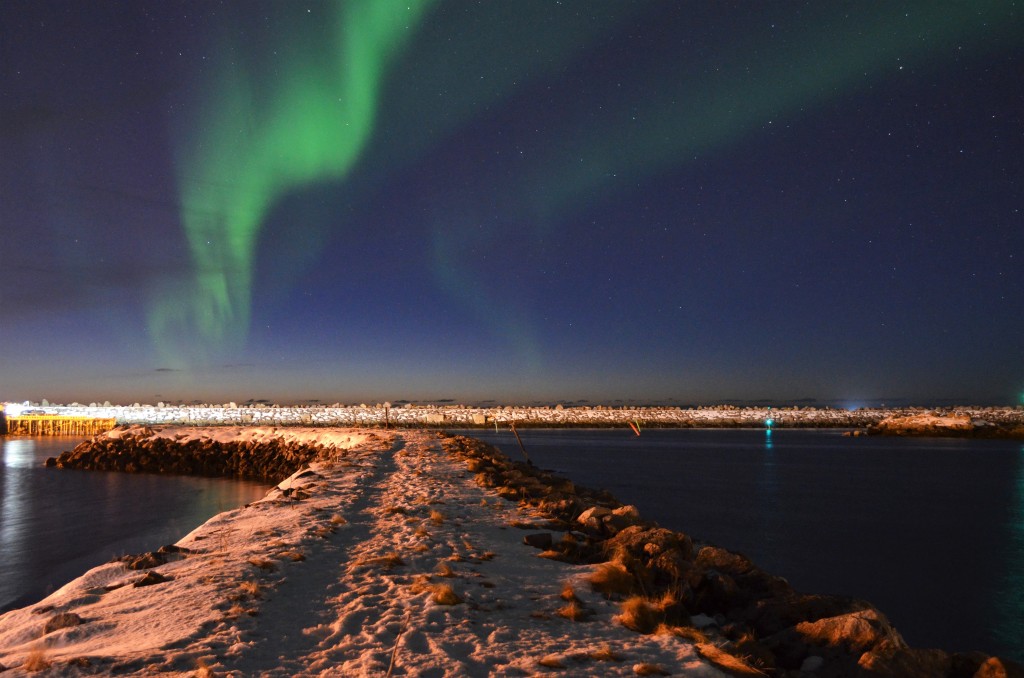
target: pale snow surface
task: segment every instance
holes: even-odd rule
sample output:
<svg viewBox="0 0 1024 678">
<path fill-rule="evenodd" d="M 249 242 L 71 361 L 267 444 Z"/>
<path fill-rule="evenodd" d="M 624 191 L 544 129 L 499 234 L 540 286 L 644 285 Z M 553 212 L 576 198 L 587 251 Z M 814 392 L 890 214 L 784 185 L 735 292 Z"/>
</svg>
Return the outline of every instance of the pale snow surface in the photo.
<svg viewBox="0 0 1024 678">
<path fill-rule="evenodd" d="M 114 672 L 124 675 L 193 675 L 202 667 L 230 676 L 459 676 L 559 674 L 564 676 L 634 675 L 637 664 L 652 663 L 676 675 L 723 676 L 697 654 L 691 642 L 669 635 L 639 635 L 615 623 L 618 605 L 590 591 L 584 579 L 592 568 L 538 557 L 539 551 L 522 543 L 524 532 L 509 523 L 536 520 L 513 503 L 474 483 L 466 467 L 443 452 L 438 434 L 416 431 L 390 432 L 353 429 L 167 428 L 156 433 L 173 438 L 211 437 L 220 441 L 278 437 L 332 449 L 331 457 L 291 476 L 254 504 L 215 516 L 177 543 L 195 552 L 149 570 L 129 570 L 120 562 L 96 567 L 35 605 L 0 616 L 0 665 L 12 670 L 4 675 L 23 675 L 31 664 L 51 666 L 31 675 L 87 675 Z M 594 613 L 587 621 L 573 622 L 554 614 L 565 603 L 559 596 L 566 582 Z M 43 634 L 46 622 L 63 611 L 78 614 L 85 623 Z M 433 602 L 432 587 L 449 583 L 462 602 L 451 606 Z M 132 585 L 154 570 L 171 580 L 146 587 Z M 619 656 L 619 661 L 596 659 L 589 655 L 607 647 Z M 437 574 L 447 565 L 451 576 Z M 565 669 L 547 669 L 542 661 Z"/>
</svg>

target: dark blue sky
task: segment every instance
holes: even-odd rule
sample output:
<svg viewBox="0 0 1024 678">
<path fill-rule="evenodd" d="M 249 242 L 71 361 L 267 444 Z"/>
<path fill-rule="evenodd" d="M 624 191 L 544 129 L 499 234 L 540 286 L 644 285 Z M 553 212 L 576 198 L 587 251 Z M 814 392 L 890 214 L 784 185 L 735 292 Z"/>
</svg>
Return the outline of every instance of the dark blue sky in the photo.
<svg viewBox="0 0 1024 678">
<path fill-rule="evenodd" d="M 1024 397 L 1024 190 L 1023 10 L 1014 3 L 431 2 L 427 3 L 10 2 L 0 11 L 0 400 L 376 400 L 713 402 L 762 399 L 852 405 L 871 402 L 1018 404 Z"/>
</svg>

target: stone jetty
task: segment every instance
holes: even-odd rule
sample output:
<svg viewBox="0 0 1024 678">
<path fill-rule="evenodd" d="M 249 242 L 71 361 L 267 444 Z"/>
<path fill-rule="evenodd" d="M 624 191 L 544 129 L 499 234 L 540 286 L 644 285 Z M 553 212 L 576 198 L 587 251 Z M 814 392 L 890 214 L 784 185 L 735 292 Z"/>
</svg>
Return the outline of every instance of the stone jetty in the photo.
<svg viewBox="0 0 1024 678">
<path fill-rule="evenodd" d="M 374 426 L 413 428 L 477 428 L 514 425 L 520 427 L 626 427 L 633 423 L 641 427 L 703 428 L 708 427 L 764 427 L 766 420 L 771 419 L 773 427 L 861 428 L 876 427 L 886 419 L 929 415 L 939 417 L 966 417 L 975 422 L 985 422 L 1002 427 L 1024 426 L 1024 407 L 951 408 L 940 410 L 917 408 L 847 410 L 843 409 L 804 407 L 784 407 L 780 408 L 719 406 L 690 408 L 672 407 L 564 406 L 505 406 L 483 407 L 460 405 L 375 404 L 306 406 L 216 404 L 178 405 L 160 403 L 124 405 L 34 405 L 32 411 L 48 415 L 112 420 L 118 425 L 175 425 L 208 426 L 213 425 L 351 427 Z"/>
</svg>

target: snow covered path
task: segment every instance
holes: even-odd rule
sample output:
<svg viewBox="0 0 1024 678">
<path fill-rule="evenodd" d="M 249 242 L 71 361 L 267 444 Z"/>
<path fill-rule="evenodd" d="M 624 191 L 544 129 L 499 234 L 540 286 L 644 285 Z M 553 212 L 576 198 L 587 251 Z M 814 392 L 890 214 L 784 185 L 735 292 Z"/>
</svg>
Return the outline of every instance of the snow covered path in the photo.
<svg viewBox="0 0 1024 678">
<path fill-rule="evenodd" d="M 690 642 L 671 635 L 639 635 L 613 621 L 619 606 L 590 591 L 584 580 L 593 566 L 572 565 L 536 556 L 541 552 L 522 543 L 524 532 L 511 524 L 540 520 L 524 514 L 517 504 L 477 485 L 464 464 L 445 453 L 438 434 L 419 431 L 313 430 L 310 441 L 334 448 L 333 458 L 293 475 L 257 503 L 213 518 L 177 543 L 188 552 L 165 556 L 167 563 L 134 571 L 121 561 L 97 567 L 36 605 L 0 616 L 0 664 L 17 676 L 34 667 L 55 674 L 194 675 L 199 668 L 211 675 L 465 676 L 504 675 L 636 675 L 637 669 L 703 676 L 723 675 L 698 655 Z M 586 621 L 572 621 L 557 615 L 566 583 L 591 613 Z M 229 435 L 257 435 L 240 428 Z"/>
</svg>

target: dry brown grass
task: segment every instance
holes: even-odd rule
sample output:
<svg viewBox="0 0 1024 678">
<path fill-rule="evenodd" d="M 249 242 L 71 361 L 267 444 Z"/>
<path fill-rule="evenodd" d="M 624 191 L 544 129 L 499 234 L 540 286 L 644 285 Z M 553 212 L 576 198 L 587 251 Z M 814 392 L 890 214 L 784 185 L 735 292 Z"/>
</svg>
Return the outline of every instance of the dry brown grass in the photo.
<svg viewBox="0 0 1024 678">
<path fill-rule="evenodd" d="M 389 515 L 399 514 L 403 515 L 407 515 L 408 511 L 405 507 L 399 506 L 390 506 L 385 508 L 385 513 Z"/>
<path fill-rule="evenodd" d="M 330 535 L 334 533 L 334 529 L 331 527 L 321 526 L 309 531 L 312 535 L 325 539 L 329 538 Z"/>
<path fill-rule="evenodd" d="M 644 676 L 666 676 L 671 675 L 669 671 L 658 665 L 652 663 L 644 662 L 633 665 L 635 675 Z"/>
<path fill-rule="evenodd" d="M 697 653 L 727 673 L 734 676 L 763 676 L 767 674 L 751 666 L 740 658 L 734 656 L 710 643 L 695 645 Z"/>
<path fill-rule="evenodd" d="M 678 626 L 674 626 L 666 624 L 661 624 L 655 630 L 655 635 L 672 635 L 696 644 L 708 642 L 708 636 L 701 631 L 693 627 Z"/>
<path fill-rule="evenodd" d="M 438 576 L 446 578 L 452 578 L 457 576 L 457 574 L 453 568 L 446 562 L 440 562 L 436 569 L 436 572 Z"/>
<path fill-rule="evenodd" d="M 570 602 L 581 602 L 575 592 L 570 582 L 565 582 L 563 588 L 560 594 L 560 598 L 565 601 Z"/>
<path fill-rule="evenodd" d="M 277 555 L 282 558 L 287 559 L 293 562 L 297 562 L 304 561 L 306 558 L 304 554 L 297 550 L 289 550 L 281 552 Z"/>
<path fill-rule="evenodd" d="M 609 661 L 620 662 L 624 660 L 624 656 L 612 650 L 611 645 L 605 644 L 598 649 L 593 651 L 589 655 L 590 658 L 597 661 Z"/>
<path fill-rule="evenodd" d="M 241 605 L 237 603 L 225 611 L 225 615 L 230 618 L 234 618 L 240 616 L 246 612 L 246 608 Z"/>
<path fill-rule="evenodd" d="M 436 603 L 442 605 L 454 605 L 464 602 L 462 598 L 455 592 L 451 585 L 447 584 L 436 584 L 433 588 L 431 599 Z"/>
<path fill-rule="evenodd" d="M 262 597 L 263 587 L 259 582 L 252 580 L 248 580 L 240 583 L 239 586 L 239 590 L 244 594 L 256 598 Z"/>
<path fill-rule="evenodd" d="M 555 614 L 560 617 L 573 621 L 583 621 L 590 615 L 590 611 L 585 608 L 582 603 L 576 600 L 572 600 L 562 607 L 556 610 Z"/>
<path fill-rule="evenodd" d="M 348 523 L 347 519 L 341 515 L 336 513 L 337 514 L 332 515 L 329 522 L 333 525 L 344 525 Z"/>
<path fill-rule="evenodd" d="M 201 658 L 197 662 L 196 678 L 215 678 L 215 673 Z"/>
<path fill-rule="evenodd" d="M 664 616 L 661 608 L 657 604 L 642 596 L 632 596 L 623 601 L 621 608 L 621 613 L 616 617 L 620 623 L 630 629 L 643 634 L 651 634 L 662 624 Z"/>
<path fill-rule="evenodd" d="M 494 559 L 498 554 L 492 551 L 487 551 L 482 554 L 480 554 L 479 559 L 482 561 L 489 561 Z"/>
<path fill-rule="evenodd" d="M 28 672 L 35 672 L 47 670 L 51 667 L 51 663 L 47 660 L 44 649 L 37 648 L 30 651 L 24 661 L 21 668 Z"/>
<path fill-rule="evenodd" d="M 430 513 L 430 522 L 435 525 L 442 525 L 445 519 L 445 515 L 440 511 L 436 510 L 432 510 Z"/>
<path fill-rule="evenodd" d="M 635 580 L 625 566 L 615 561 L 609 561 L 598 565 L 588 577 L 592 589 L 607 597 L 616 596 L 624 596 L 632 594 L 635 589 Z"/>
<path fill-rule="evenodd" d="M 425 538 L 431 536 L 425 526 L 421 524 L 415 531 L 413 535 L 421 538 Z"/>
<path fill-rule="evenodd" d="M 251 565 L 259 569 L 266 571 L 273 571 L 276 569 L 276 565 L 269 559 L 257 557 L 249 558 L 247 562 Z"/>
<path fill-rule="evenodd" d="M 412 583 L 410 585 L 410 591 L 414 594 L 418 594 L 433 589 L 434 585 L 431 583 L 429 575 L 421 574 L 415 576 Z"/>
</svg>

